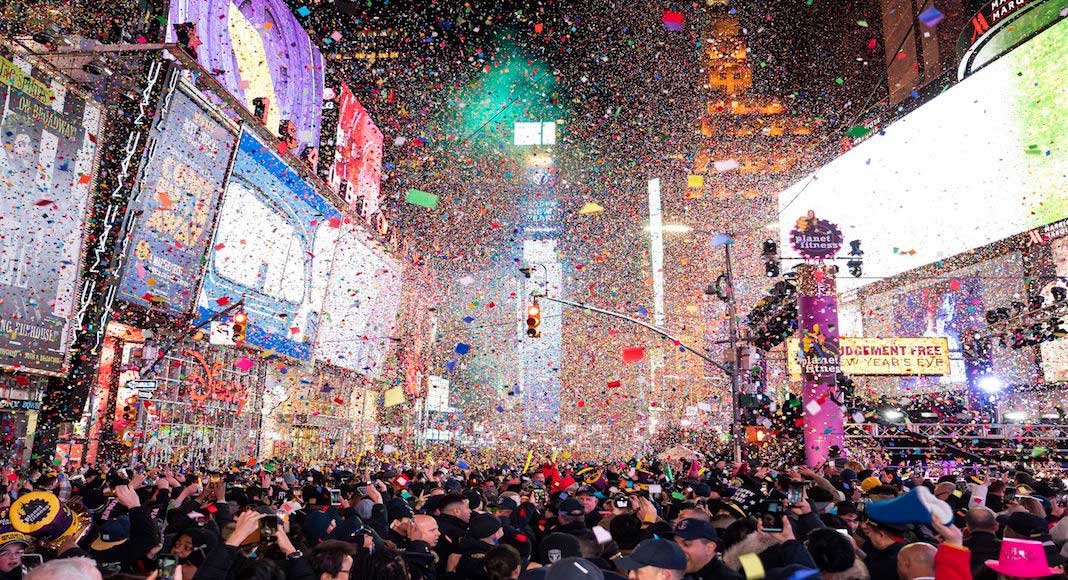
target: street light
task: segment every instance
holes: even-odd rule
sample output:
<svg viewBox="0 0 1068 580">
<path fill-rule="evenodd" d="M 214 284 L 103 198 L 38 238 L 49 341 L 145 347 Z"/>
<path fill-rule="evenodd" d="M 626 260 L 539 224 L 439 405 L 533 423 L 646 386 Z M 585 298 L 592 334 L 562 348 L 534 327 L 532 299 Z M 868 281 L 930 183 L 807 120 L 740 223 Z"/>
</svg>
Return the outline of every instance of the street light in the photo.
<svg viewBox="0 0 1068 580">
<path fill-rule="evenodd" d="M 696 229 L 691 226 L 683 224 L 666 224 L 660 227 L 661 232 L 687 233 L 695 232 L 711 236 L 710 245 L 714 247 L 723 247 L 725 255 L 726 275 L 726 286 L 724 299 L 728 307 L 728 339 L 730 351 L 734 362 L 728 374 L 730 379 L 732 410 L 732 419 L 731 430 L 734 461 L 741 462 L 740 406 L 739 399 L 739 362 L 741 358 L 738 345 L 737 311 L 733 283 L 733 275 L 730 249 L 733 244 L 733 237 L 727 233 Z M 653 231 L 650 226 L 646 226 L 645 231 Z"/>
</svg>

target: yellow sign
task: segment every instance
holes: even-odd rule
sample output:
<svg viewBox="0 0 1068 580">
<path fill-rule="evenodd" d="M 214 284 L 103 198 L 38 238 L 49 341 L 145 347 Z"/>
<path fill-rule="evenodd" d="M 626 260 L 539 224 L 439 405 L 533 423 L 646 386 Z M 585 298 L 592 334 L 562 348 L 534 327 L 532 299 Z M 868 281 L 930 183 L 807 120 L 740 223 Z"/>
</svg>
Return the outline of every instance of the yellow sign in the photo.
<svg viewBox="0 0 1068 580">
<path fill-rule="evenodd" d="M 945 375 L 950 373 L 948 338 L 942 337 L 902 338 L 859 338 L 841 337 L 839 347 L 842 372 L 847 375 L 894 375 L 901 376 L 924 375 Z M 787 339 L 787 362 L 791 380 L 801 380 L 801 368 L 798 361 L 799 345 L 797 338 L 792 337 Z"/>
<path fill-rule="evenodd" d="M 389 408 L 404 403 L 406 399 L 405 398 L 403 389 L 400 386 L 386 390 L 384 393 L 384 407 Z"/>
</svg>

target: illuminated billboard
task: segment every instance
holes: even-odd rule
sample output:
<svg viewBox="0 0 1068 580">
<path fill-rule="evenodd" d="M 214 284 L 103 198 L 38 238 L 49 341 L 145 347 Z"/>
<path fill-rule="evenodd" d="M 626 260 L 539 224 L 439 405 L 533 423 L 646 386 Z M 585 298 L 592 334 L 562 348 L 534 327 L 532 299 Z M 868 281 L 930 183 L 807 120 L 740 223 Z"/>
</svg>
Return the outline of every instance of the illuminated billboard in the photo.
<svg viewBox="0 0 1068 580">
<path fill-rule="evenodd" d="M 72 324 L 83 254 L 83 227 L 96 174 L 97 141 L 103 125 L 100 107 L 75 92 L 57 78 L 4 50 L 0 50 L 0 176 L 0 300 L 0 367 L 31 372 L 63 374 L 73 333 Z"/>
<path fill-rule="evenodd" d="M 864 251 L 864 279 L 839 278 L 840 291 L 917 268 L 1068 216 L 1068 109 L 1063 87 L 1068 86 L 1068 21 L 1061 21 L 1034 39 L 997 60 L 780 194 L 779 215 L 794 216 L 809 210 L 840 225 L 846 240 L 861 239 Z M 781 224 L 781 247 L 789 247 L 789 224 Z"/>
<path fill-rule="evenodd" d="M 247 340 L 249 344 L 300 360 L 310 359 L 329 271 L 330 259 L 341 223 L 340 213 L 309 185 L 270 148 L 262 144 L 246 130 L 241 136 L 230 179 L 225 190 L 212 249 L 198 302 L 198 309 L 202 318 L 244 298 L 249 319 Z"/>
<path fill-rule="evenodd" d="M 885 375 L 898 376 L 921 375 L 944 375 L 950 373 L 950 360 L 948 339 L 935 337 L 927 338 L 885 338 L 841 337 L 839 346 L 841 370 L 844 374 L 852 376 L 863 375 Z M 799 339 L 790 336 L 787 340 L 787 357 L 788 369 L 793 380 L 801 380 L 801 365 L 798 359 L 799 349 Z"/>
<path fill-rule="evenodd" d="M 367 112 L 343 81 L 339 97 L 339 109 L 334 162 L 331 166 L 328 181 L 335 192 L 339 193 L 352 209 L 367 218 L 379 211 L 383 140 L 383 136 Z"/>
<path fill-rule="evenodd" d="M 257 101 L 265 111 L 267 128 L 278 135 L 281 121 L 290 120 L 295 127 L 299 153 L 304 146 L 319 146 L 325 75 L 322 55 L 299 22 L 283 0 L 171 0 L 167 36 L 167 42 L 176 42 L 179 36 L 175 28 L 195 23 L 196 35 L 202 44 L 196 48 L 199 63 L 252 111 L 257 110 Z"/>
<path fill-rule="evenodd" d="M 330 254 L 329 275 L 315 349 L 315 358 L 345 368 L 370 376 L 379 376 L 386 355 L 393 344 L 393 336 L 401 297 L 402 283 L 400 267 L 380 252 L 375 251 L 361 228 L 353 224 L 345 224 L 340 228 L 328 233 L 333 242 L 333 250 Z"/>
<path fill-rule="evenodd" d="M 149 156 L 144 161 L 136 202 L 130 208 L 135 214 L 129 257 L 119 287 L 120 298 L 177 315 L 187 313 L 193 308 L 204 258 L 212 233 L 212 225 L 237 136 L 180 83 L 161 99 L 161 119 L 153 126 Z"/>
</svg>

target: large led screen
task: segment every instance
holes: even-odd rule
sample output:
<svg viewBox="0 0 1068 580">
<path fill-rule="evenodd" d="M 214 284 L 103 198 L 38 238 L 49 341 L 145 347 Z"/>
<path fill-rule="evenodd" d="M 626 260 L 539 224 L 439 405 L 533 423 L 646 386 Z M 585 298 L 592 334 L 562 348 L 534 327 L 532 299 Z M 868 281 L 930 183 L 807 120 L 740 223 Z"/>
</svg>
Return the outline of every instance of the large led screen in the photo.
<svg viewBox="0 0 1068 580">
<path fill-rule="evenodd" d="M 97 144 L 102 122 L 101 108 L 71 90 L 57 78 L 4 50 L 0 50 L 0 245 L 0 366 L 25 371 L 59 374 L 64 372 L 72 336 L 71 319 L 75 312 L 83 249 L 82 231 L 96 171 Z"/>
<path fill-rule="evenodd" d="M 368 218 L 379 210 L 381 169 L 382 164 L 383 136 L 367 112 L 344 82 L 342 82 L 339 103 L 338 124 L 336 134 L 335 158 L 329 174 L 330 186 L 343 197 L 353 210 Z"/>
<path fill-rule="evenodd" d="M 1063 20 L 1034 39 L 981 70 L 779 195 L 782 247 L 789 248 L 788 237 L 793 220 L 812 210 L 820 217 L 839 224 L 847 240 L 861 239 L 864 256 L 864 280 L 841 276 L 838 284 L 845 289 L 909 270 L 1068 216 L 1068 90 L 1068 22 Z"/>
<path fill-rule="evenodd" d="M 865 383 L 880 392 L 901 394 L 902 387 L 908 392 L 958 388 L 966 383 L 964 363 L 961 347 L 961 336 L 966 330 L 986 327 L 985 310 L 1009 305 L 1024 292 L 1024 258 L 1020 252 L 1012 252 L 1002 256 L 930 277 L 916 277 L 893 289 L 871 294 L 865 288 L 860 306 L 863 313 L 863 335 L 870 337 L 945 337 L 948 341 L 951 371 L 949 375 L 906 377 L 865 377 Z M 1027 382 L 1037 371 L 1030 349 L 1016 350 L 998 347 L 993 349 L 993 372 L 1009 383 Z"/>
<path fill-rule="evenodd" d="M 246 105 L 249 110 L 256 110 L 258 99 L 265 114 L 267 128 L 277 134 L 282 120 L 291 120 L 297 130 L 298 152 L 305 146 L 318 146 L 320 137 L 325 71 L 322 55 L 284 0 L 171 0 L 167 36 L 168 42 L 175 42 L 178 37 L 175 26 L 195 23 L 197 36 L 201 43 L 196 49 L 199 63 Z"/>
<path fill-rule="evenodd" d="M 401 295 L 402 283 L 399 266 L 379 252 L 373 251 L 362 230 L 357 225 L 347 224 L 330 237 L 336 239 L 323 311 L 316 343 L 315 358 L 371 376 L 379 376 L 384 358 L 391 347 Z"/>
<path fill-rule="evenodd" d="M 145 160 L 136 203 L 130 207 L 137 215 L 130 245 L 131 251 L 119 288 L 120 296 L 129 301 L 175 314 L 186 314 L 192 309 L 215 214 L 236 140 L 236 135 L 178 85 L 161 100 L 160 118 L 153 128 L 149 149 L 151 153 Z"/>
<path fill-rule="evenodd" d="M 198 303 L 200 316 L 205 317 L 243 298 L 249 318 L 247 340 L 250 344 L 301 360 L 309 360 L 319 321 L 329 262 L 337 235 L 331 231 L 341 227 L 340 214 L 275 153 L 246 131 L 242 134 L 220 210 L 217 229 Z"/>
</svg>

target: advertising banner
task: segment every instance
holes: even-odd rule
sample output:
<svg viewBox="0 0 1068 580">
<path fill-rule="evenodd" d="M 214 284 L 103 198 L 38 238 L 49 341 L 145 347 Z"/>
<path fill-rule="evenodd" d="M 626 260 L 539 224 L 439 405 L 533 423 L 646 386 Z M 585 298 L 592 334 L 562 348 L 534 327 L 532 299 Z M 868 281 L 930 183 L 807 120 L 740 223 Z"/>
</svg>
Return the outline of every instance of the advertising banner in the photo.
<svg viewBox="0 0 1068 580">
<path fill-rule="evenodd" d="M 330 170 L 329 181 L 331 187 L 343 197 L 353 210 L 367 218 L 379 210 L 383 141 L 382 134 L 346 84 L 342 81 L 339 99 L 339 109 L 334 162 Z"/>
<path fill-rule="evenodd" d="M 322 54 L 284 0 L 171 0 L 166 42 L 176 42 L 180 35 L 176 27 L 192 28 L 198 62 L 251 110 L 261 110 L 268 129 L 278 135 L 283 122 L 288 121 L 295 132 L 298 144 L 294 152 L 299 154 L 304 148 L 317 146 L 320 139 L 325 73 Z"/>
<path fill-rule="evenodd" d="M 841 370 L 838 330 L 837 297 L 834 266 L 803 264 L 797 267 L 798 295 L 798 316 L 800 344 L 800 364 L 802 371 L 802 400 L 804 404 L 804 442 L 806 462 L 809 466 L 817 466 L 826 461 L 832 446 L 844 447 L 843 413 L 838 401 L 837 376 Z"/>
<path fill-rule="evenodd" d="M 849 376 L 869 375 L 945 375 L 950 373 L 949 342 L 948 338 L 927 337 L 917 338 L 887 338 L 841 337 L 839 345 L 841 372 Z M 787 339 L 788 354 L 787 359 L 791 380 L 800 380 L 802 373 L 802 368 L 798 359 L 800 344 L 797 338 L 791 337 Z"/>
<path fill-rule="evenodd" d="M 300 360 L 309 360 L 319 323 L 319 316 L 338 230 L 342 224 L 341 215 L 274 152 L 245 130 L 241 136 L 219 215 L 218 223 L 198 304 L 201 320 L 235 302 L 245 300 L 244 311 L 249 315 L 246 343 Z"/>
<path fill-rule="evenodd" d="M 0 360 L 0 367 L 24 371 L 57 374 L 65 372 L 83 252 L 82 230 L 96 173 L 97 138 L 103 121 L 100 107 L 70 90 L 55 77 L 0 49 L 0 176 Z"/>
<path fill-rule="evenodd" d="M 328 285 L 316 342 L 315 358 L 369 376 L 377 376 L 381 371 L 381 365 L 391 345 L 400 302 L 402 281 L 399 268 L 388 259 L 372 250 L 363 230 L 354 224 L 344 224 L 337 232 L 331 258 Z"/>
<path fill-rule="evenodd" d="M 120 297 L 140 305 L 162 309 L 172 314 L 189 313 L 194 303 L 204 257 L 211 239 L 211 230 L 237 136 L 214 118 L 181 88 L 174 88 L 163 98 L 159 122 L 152 128 L 151 155 L 146 158 L 137 200 L 129 210 L 138 212 L 130 246 L 132 250 L 119 286 Z"/>
</svg>

